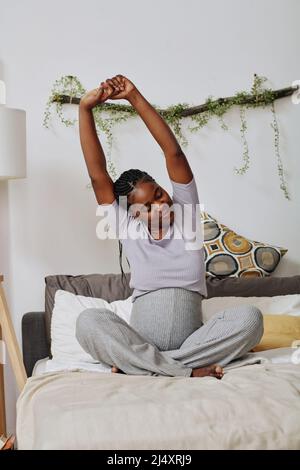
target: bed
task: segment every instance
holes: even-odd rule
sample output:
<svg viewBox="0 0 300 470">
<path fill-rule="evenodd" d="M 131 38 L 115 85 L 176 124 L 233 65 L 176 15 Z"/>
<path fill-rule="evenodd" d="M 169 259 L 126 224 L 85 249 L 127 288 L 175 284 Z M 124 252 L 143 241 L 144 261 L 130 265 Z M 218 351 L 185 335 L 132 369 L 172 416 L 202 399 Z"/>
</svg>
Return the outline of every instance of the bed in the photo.
<svg viewBox="0 0 300 470">
<path fill-rule="evenodd" d="M 130 288 L 122 286 L 120 276 L 115 274 L 92 274 L 77 276 L 59 275 L 46 277 L 45 312 L 30 312 L 23 316 L 22 329 L 24 362 L 29 377 L 17 403 L 17 439 L 18 449 L 171 449 L 175 450 L 214 449 L 300 449 L 300 365 L 291 362 L 293 348 L 282 348 L 248 354 L 246 358 L 228 366 L 222 381 L 209 377 L 205 378 L 130 376 L 85 369 L 79 365 L 75 368 L 69 369 L 53 364 L 50 351 L 50 326 L 54 295 L 58 288 L 82 295 L 105 298 L 109 301 L 127 298 L 131 293 Z M 207 278 L 208 297 L 237 295 L 246 297 L 300 294 L 300 276 L 250 279 L 227 278 L 223 279 Z"/>
</svg>

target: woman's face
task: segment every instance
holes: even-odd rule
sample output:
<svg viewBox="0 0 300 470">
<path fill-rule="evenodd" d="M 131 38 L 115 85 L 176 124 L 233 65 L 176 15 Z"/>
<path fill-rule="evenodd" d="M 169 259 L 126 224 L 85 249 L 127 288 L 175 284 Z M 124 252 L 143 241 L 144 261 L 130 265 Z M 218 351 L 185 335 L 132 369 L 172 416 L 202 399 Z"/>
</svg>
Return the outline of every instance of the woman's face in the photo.
<svg viewBox="0 0 300 470">
<path fill-rule="evenodd" d="M 138 182 L 128 196 L 128 202 L 130 205 L 129 210 L 131 214 L 148 224 L 148 228 L 152 233 L 156 229 L 168 228 L 174 221 L 174 213 L 171 209 L 173 202 L 168 193 L 159 185 L 155 182 Z"/>
</svg>

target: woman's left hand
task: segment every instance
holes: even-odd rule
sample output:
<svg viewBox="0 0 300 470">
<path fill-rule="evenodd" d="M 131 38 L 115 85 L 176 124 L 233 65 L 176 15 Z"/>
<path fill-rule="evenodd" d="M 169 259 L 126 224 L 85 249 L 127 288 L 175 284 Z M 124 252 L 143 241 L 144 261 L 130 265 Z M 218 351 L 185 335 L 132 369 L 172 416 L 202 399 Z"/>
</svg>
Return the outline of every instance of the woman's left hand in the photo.
<svg viewBox="0 0 300 470">
<path fill-rule="evenodd" d="M 106 81 L 105 82 L 101 82 L 101 87 L 106 88 L 110 86 L 114 89 L 113 93 L 109 96 L 109 99 L 113 100 L 118 99 L 129 99 L 134 93 L 137 89 L 135 86 L 129 79 L 122 75 L 119 74 L 110 79 L 106 79 Z"/>
</svg>

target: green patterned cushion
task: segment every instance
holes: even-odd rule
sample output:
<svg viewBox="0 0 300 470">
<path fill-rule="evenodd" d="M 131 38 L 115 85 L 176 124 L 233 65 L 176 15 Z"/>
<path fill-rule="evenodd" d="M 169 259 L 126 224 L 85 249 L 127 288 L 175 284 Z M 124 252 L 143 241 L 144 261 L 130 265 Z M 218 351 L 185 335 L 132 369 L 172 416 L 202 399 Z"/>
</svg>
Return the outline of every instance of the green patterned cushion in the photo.
<svg viewBox="0 0 300 470">
<path fill-rule="evenodd" d="M 268 276 L 275 270 L 283 255 L 287 253 L 288 249 L 251 240 L 237 234 L 225 225 L 221 224 L 207 213 L 203 211 L 201 214 L 202 221 L 204 225 L 204 245 L 205 251 L 206 273 L 208 275 L 221 278 L 226 277 L 263 277 Z"/>
</svg>

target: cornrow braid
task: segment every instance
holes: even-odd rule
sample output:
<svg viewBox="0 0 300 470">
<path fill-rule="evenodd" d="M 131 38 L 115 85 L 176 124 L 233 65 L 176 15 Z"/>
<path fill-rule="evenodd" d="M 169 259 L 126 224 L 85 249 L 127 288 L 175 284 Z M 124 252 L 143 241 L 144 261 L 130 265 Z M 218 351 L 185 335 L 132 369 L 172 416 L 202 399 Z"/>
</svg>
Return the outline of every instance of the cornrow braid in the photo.
<svg viewBox="0 0 300 470">
<path fill-rule="evenodd" d="M 137 182 L 141 180 L 146 181 L 150 181 L 154 182 L 155 181 L 153 177 L 149 175 L 146 171 L 144 171 L 137 169 L 131 169 L 123 172 L 119 177 L 114 183 L 114 192 L 117 199 L 119 195 L 120 196 L 126 196 L 134 189 Z"/>
<path fill-rule="evenodd" d="M 141 181 L 150 182 L 155 182 L 155 179 L 145 171 L 137 169 L 131 169 L 124 171 L 114 183 L 114 194 L 118 204 L 119 202 L 119 196 L 128 196 L 135 187 L 137 183 Z M 123 270 L 122 263 L 122 244 L 119 239 L 119 262 L 122 276 L 121 280 L 124 288 L 125 287 L 124 282 L 124 277 L 126 280 L 126 276 Z M 126 256 L 127 262 L 130 268 L 129 262 Z M 129 208 L 129 204 L 127 208 Z"/>
</svg>

